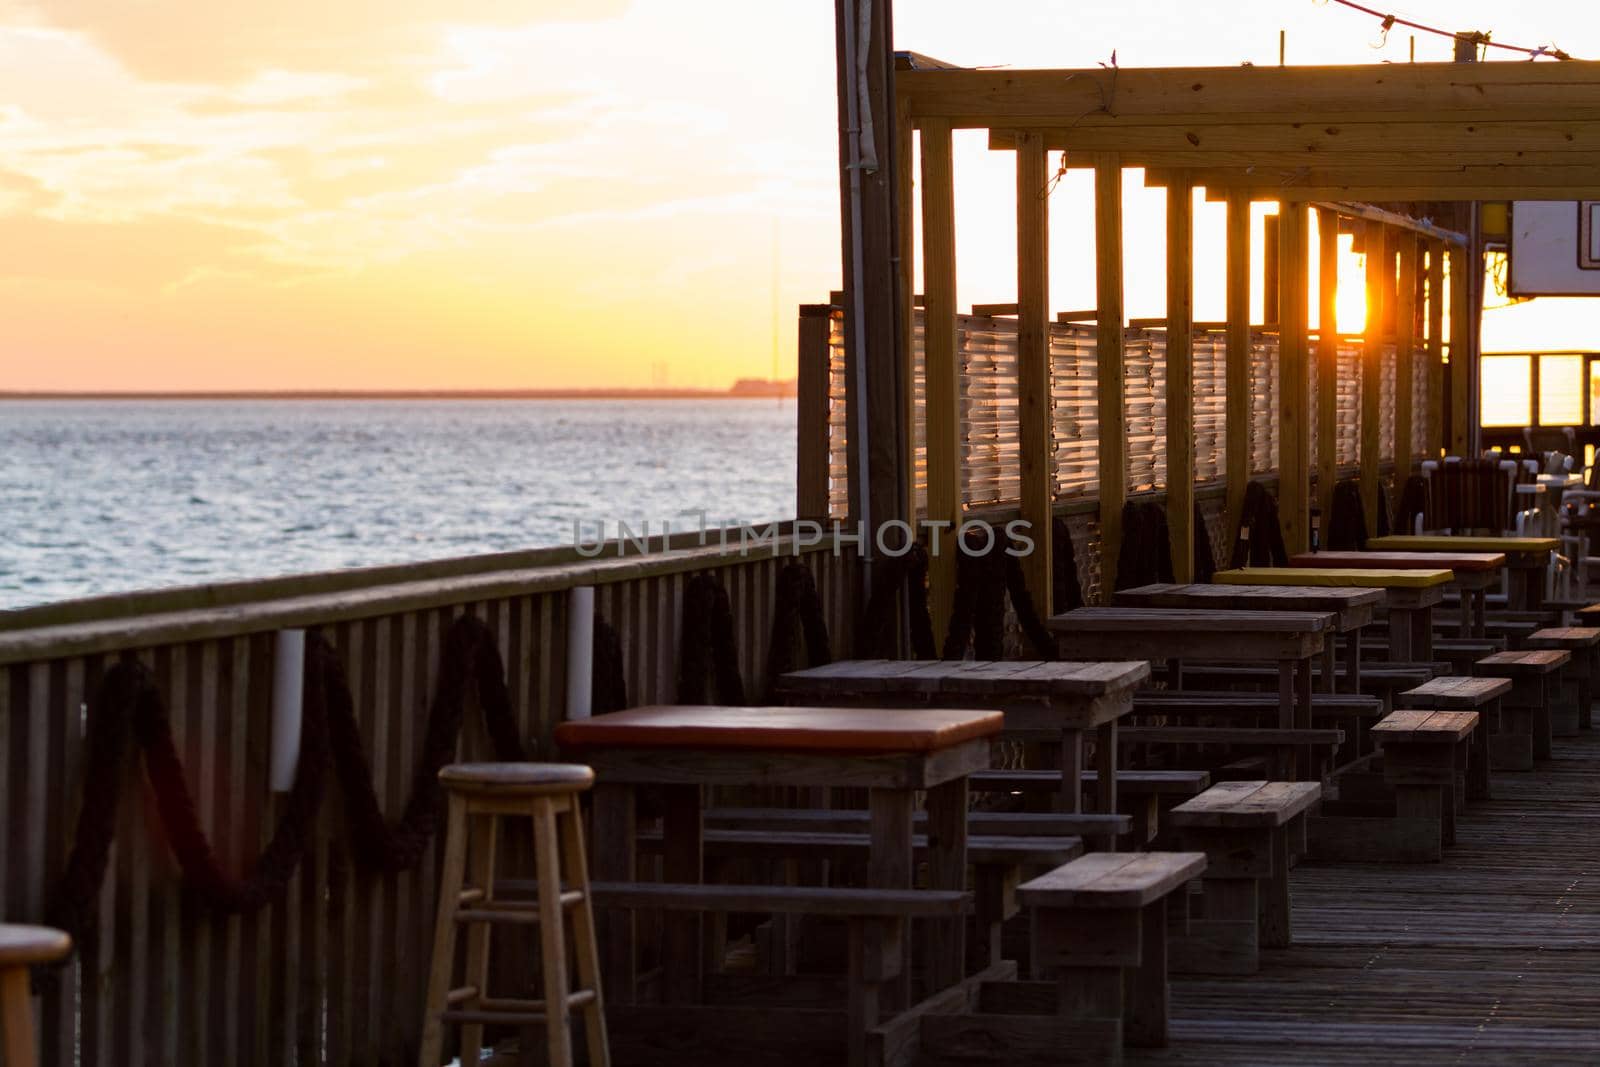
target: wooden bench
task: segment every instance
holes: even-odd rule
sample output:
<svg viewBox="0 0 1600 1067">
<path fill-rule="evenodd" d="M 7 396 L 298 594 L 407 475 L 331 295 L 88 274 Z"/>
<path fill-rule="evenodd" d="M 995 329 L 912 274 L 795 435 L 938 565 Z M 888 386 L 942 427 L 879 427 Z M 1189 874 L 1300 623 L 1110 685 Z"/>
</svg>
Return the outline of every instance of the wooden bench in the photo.
<svg viewBox="0 0 1600 1067">
<path fill-rule="evenodd" d="M 1449 664 L 1453 675 L 1469 675 L 1473 673 L 1477 661 L 1483 657 L 1507 649 L 1507 641 L 1503 638 L 1435 638 L 1433 649 L 1434 660 Z M 1387 645 L 1375 644 L 1370 649 L 1377 657 L 1386 657 L 1388 653 Z"/>
<path fill-rule="evenodd" d="M 1534 759 L 1551 759 L 1552 728 L 1550 703 L 1561 669 L 1571 661 L 1571 653 L 1565 650 L 1537 649 L 1500 652 L 1481 659 L 1477 665 L 1478 674 L 1486 677 L 1509 678 L 1513 683 L 1511 691 L 1501 699 L 1502 721 L 1511 720 L 1502 732 L 1529 738 L 1528 751 L 1499 744 L 1494 753 L 1496 769 L 1533 770 Z"/>
<path fill-rule="evenodd" d="M 1466 786 L 1466 798 L 1470 800 L 1490 799 L 1492 794 L 1490 769 L 1493 765 L 1493 751 L 1496 737 L 1501 731 L 1501 700 L 1511 691 L 1512 683 L 1506 678 L 1477 677 L 1447 677 L 1432 680 L 1417 688 L 1400 694 L 1398 699 L 1406 710 L 1474 711 L 1479 715 L 1479 725 L 1472 735 Z"/>
<path fill-rule="evenodd" d="M 1318 783 L 1245 781 L 1222 783 L 1174 808 L 1169 816 L 1185 847 L 1203 851 L 1207 854 L 1202 917 L 1191 919 L 1188 932 L 1174 944 L 1174 973 L 1251 974 L 1260 968 L 1260 947 L 1287 948 L 1292 939 L 1289 887 L 1290 859 L 1307 811 L 1322 797 Z"/>
<path fill-rule="evenodd" d="M 968 966 L 977 969 L 1001 960 L 1001 932 L 1005 921 L 1019 912 L 1014 891 L 1028 871 L 1068 862 L 1083 854 L 1083 840 L 1077 836 L 1028 836 L 978 835 L 968 837 L 966 855 L 973 872 L 975 936 L 968 941 Z M 703 831 L 703 847 L 706 860 L 735 860 L 861 862 L 869 856 L 870 840 L 865 824 L 850 821 L 855 812 L 821 812 L 822 817 L 842 816 L 841 825 L 860 826 L 861 832 L 833 830 L 709 829 Z M 662 839 L 660 832 L 640 831 L 636 838 L 644 851 L 660 850 Z M 1126 833 L 1132 821 L 1125 815 L 1114 814 L 1100 817 L 1111 821 L 1116 833 Z M 918 832 L 911 841 L 919 862 L 929 843 L 926 835 Z"/>
<path fill-rule="evenodd" d="M 1364 663 L 1360 672 L 1359 693 L 1376 697 L 1382 701 L 1385 715 L 1393 709 L 1393 694 L 1401 689 L 1411 688 L 1439 675 L 1451 672 L 1448 665 L 1398 665 L 1387 663 Z M 1268 667 L 1200 664 L 1185 666 L 1184 676 L 1186 683 L 1197 688 L 1214 689 L 1243 688 L 1258 690 L 1264 687 L 1277 687 L 1278 678 L 1276 670 Z M 1336 670 L 1337 689 L 1348 692 L 1348 673 L 1342 666 Z"/>
<path fill-rule="evenodd" d="M 1345 738 L 1344 730 L 1324 728 L 1292 728 L 1179 726 L 1132 726 L 1119 729 L 1118 739 L 1123 745 L 1144 744 L 1181 746 L 1216 746 L 1232 750 L 1245 749 L 1272 755 L 1278 777 L 1290 779 L 1304 777 L 1308 780 L 1321 780 L 1331 768 L 1333 755 Z M 1298 771 L 1301 752 L 1310 750 L 1309 764 L 1302 773 Z"/>
<path fill-rule="evenodd" d="M 1398 858 L 1405 862 L 1442 860 L 1442 846 L 1454 843 L 1458 801 L 1463 797 L 1470 738 L 1480 724 L 1477 712 L 1422 709 L 1395 712 L 1374 728 L 1374 735 L 1383 750 L 1385 780 L 1395 789 L 1397 825 L 1403 843 Z"/>
<path fill-rule="evenodd" d="M 880 994 L 885 983 L 901 976 L 908 919 L 951 919 L 961 916 L 970 897 L 957 891 L 863 889 L 783 886 L 774 887 L 657 883 L 595 883 L 590 885 L 595 907 L 611 909 L 830 916 L 848 921 L 850 970 L 847 991 L 845 1044 L 850 1067 L 866 1067 L 869 1037 L 881 1016 Z M 675 1012 L 693 1010 L 689 1006 L 673 1005 L 666 1009 Z M 707 1025 L 714 1023 L 708 1011 Z"/>
<path fill-rule="evenodd" d="M 1597 672 L 1597 661 L 1600 657 L 1600 628 L 1584 627 L 1554 627 L 1537 630 L 1523 645 L 1528 649 L 1571 651 L 1572 661 L 1561 671 L 1560 697 L 1552 702 L 1552 735 L 1557 736 L 1575 736 L 1580 730 L 1591 728 L 1591 705 L 1593 697 L 1593 681 Z"/>
<path fill-rule="evenodd" d="M 1018 895 L 1033 920 L 1032 981 L 986 983 L 975 1013 L 924 1017 L 921 1047 L 938 1050 L 942 1062 L 1040 1062 L 1113 1065 L 1123 1063 L 1123 1046 L 1163 1047 L 1168 1043 L 1167 897 L 1203 872 L 1207 859 L 1202 853 L 1096 853 L 1057 868 L 1019 887 Z"/>
<path fill-rule="evenodd" d="M 1180 799 L 1200 793 L 1210 785 L 1211 773 L 1205 770 L 1118 770 L 1118 810 L 1132 818 L 1132 826 L 1128 835 L 1133 847 L 1138 848 L 1155 839 L 1161 825 L 1161 811 Z M 969 777 L 969 787 L 976 792 L 998 792 L 1028 795 L 1051 795 L 1060 793 L 1061 772 L 1052 770 L 991 770 L 976 772 Z M 1097 783 L 1097 771 L 1082 772 L 1080 781 L 1086 790 Z"/>
</svg>

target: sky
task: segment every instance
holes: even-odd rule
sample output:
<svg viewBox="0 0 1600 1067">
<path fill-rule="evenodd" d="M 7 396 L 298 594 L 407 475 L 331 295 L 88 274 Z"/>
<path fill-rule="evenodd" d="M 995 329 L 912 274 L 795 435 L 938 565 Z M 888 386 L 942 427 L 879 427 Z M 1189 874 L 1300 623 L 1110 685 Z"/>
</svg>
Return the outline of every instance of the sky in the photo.
<svg viewBox="0 0 1600 1067">
<path fill-rule="evenodd" d="M 840 281 L 833 5 L 816 0 L 277 0 L 0 0 L 0 390 L 419 389 L 722 386 L 741 376 L 794 375 L 795 305 L 823 300 Z M 966 65 L 1090 67 L 1116 53 L 1120 66 L 1275 64 L 1281 28 L 1289 64 L 1406 61 L 1410 34 L 1393 31 L 1381 48 L 1376 20 L 1317 0 L 1237 0 L 1231 3 L 899 0 L 895 45 Z M 960 135 L 956 161 L 960 303 L 1014 300 L 1012 156 Z M 1470 0 L 1415 0 L 1402 14 L 1531 46 L 1553 42 L 1580 57 L 1600 57 L 1600 5 L 1528 0 L 1513 7 Z M 1073 174 L 1052 197 L 1052 302 L 1059 311 L 1094 305 L 1088 176 Z M 1128 314 L 1162 314 L 1162 195 L 1128 172 Z M 1486 348 L 1600 346 L 1584 332 L 1587 305 L 1543 300 L 1487 315 Z M 1221 213 L 1211 204 L 1197 213 L 1197 318 L 1220 314 Z M 1418 60 L 1447 60 L 1450 41 L 1420 37 Z"/>
</svg>

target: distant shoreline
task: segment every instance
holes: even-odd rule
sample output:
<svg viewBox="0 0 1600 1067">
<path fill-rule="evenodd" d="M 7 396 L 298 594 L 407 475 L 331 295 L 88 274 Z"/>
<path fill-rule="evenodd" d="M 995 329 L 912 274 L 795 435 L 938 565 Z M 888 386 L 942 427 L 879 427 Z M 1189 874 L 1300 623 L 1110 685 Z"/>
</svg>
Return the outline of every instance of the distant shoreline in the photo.
<svg viewBox="0 0 1600 1067">
<path fill-rule="evenodd" d="M 0 391 L 0 400 L 30 401 L 81 400 L 118 401 L 313 400 L 566 400 L 795 399 L 795 390 L 791 387 L 766 390 L 629 389 L 491 390 L 349 390 L 150 392 L 107 391 L 103 392 Z"/>
</svg>

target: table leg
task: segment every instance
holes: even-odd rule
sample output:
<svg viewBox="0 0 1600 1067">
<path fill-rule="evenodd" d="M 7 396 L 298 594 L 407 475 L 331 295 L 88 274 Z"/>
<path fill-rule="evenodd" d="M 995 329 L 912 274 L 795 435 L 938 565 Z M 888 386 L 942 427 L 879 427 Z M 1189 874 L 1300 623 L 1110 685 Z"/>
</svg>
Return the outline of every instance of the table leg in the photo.
<svg viewBox="0 0 1600 1067">
<path fill-rule="evenodd" d="M 1422 662 L 1429 662 L 1433 659 L 1432 644 L 1433 640 L 1432 629 L 1432 606 L 1418 608 L 1411 613 L 1412 619 L 1412 653 Z"/>
<path fill-rule="evenodd" d="M 1360 693 L 1361 657 L 1361 628 L 1350 631 L 1346 638 L 1346 659 L 1344 692 L 1355 694 Z"/>
<path fill-rule="evenodd" d="M 1298 662 L 1296 688 L 1296 703 L 1295 724 L 1297 728 L 1306 729 L 1312 727 L 1312 695 L 1313 691 L 1312 674 L 1312 658 L 1308 657 Z M 1305 774 L 1309 777 L 1318 775 L 1315 751 L 1308 746 L 1297 758 L 1305 764 Z"/>
<path fill-rule="evenodd" d="M 968 825 L 968 781 L 962 777 L 931 788 L 926 793 L 928 880 L 930 889 L 962 890 L 966 888 L 966 860 Z M 930 922 L 927 934 L 928 956 L 926 964 L 927 992 L 931 994 L 957 984 L 963 977 L 965 920 L 958 918 Z"/>
<path fill-rule="evenodd" d="M 636 804 L 633 786 L 600 781 L 593 788 L 593 832 L 590 838 L 594 881 L 632 882 L 636 880 Z M 597 933 L 602 955 L 605 998 L 613 1003 L 631 1003 L 636 999 L 635 918 L 632 910 L 606 910 L 596 912 Z"/>
<path fill-rule="evenodd" d="M 1322 673 L 1322 682 L 1321 691 L 1328 693 L 1336 692 L 1336 666 L 1337 658 L 1336 649 L 1337 635 L 1331 632 L 1326 639 L 1323 651 L 1321 667 Z"/>
<path fill-rule="evenodd" d="M 1101 813 L 1111 814 L 1117 811 L 1117 784 L 1116 777 L 1118 741 L 1117 736 L 1117 722 L 1113 720 L 1099 725 L 1096 729 L 1096 759 L 1097 781 L 1096 794 L 1097 808 Z M 1115 836 L 1108 836 L 1104 841 L 1105 851 L 1116 851 L 1117 843 Z"/>
<path fill-rule="evenodd" d="M 1389 625 L 1390 647 L 1389 658 L 1391 662 L 1412 662 L 1413 656 L 1412 637 L 1413 633 L 1412 612 L 1408 609 L 1390 607 L 1389 613 Z"/>
<path fill-rule="evenodd" d="M 1479 588 L 1473 591 L 1474 609 L 1474 615 L 1472 635 L 1477 638 L 1485 638 L 1487 633 L 1486 622 L 1487 608 L 1486 610 L 1487 588 Z"/>
<path fill-rule="evenodd" d="M 913 836 L 913 791 L 909 789 L 873 788 L 869 791 L 870 839 L 867 877 L 870 888 L 909 889 L 914 885 Z M 910 969 L 904 956 L 911 938 L 902 938 L 898 950 L 902 955 L 898 977 L 884 983 L 882 991 L 888 1009 L 897 1010 L 910 1004 Z M 888 926 L 877 925 L 866 933 L 871 937 L 887 936 Z M 879 945 L 868 948 L 878 958 L 889 949 Z"/>
<path fill-rule="evenodd" d="M 1473 607 L 1475 598 L 1473 590 L 1465 587 L 1459 587 L 1460 603 L 1460 632 L 1463 637 L 1474 636 L 1473 623 Z"/>
<path fill-rule="evenodd" d="M 1061 812 L 1069 814 L 1081 813 L 1083 809 L 1082 801 L 1083 787 L 1084 755 L 1082 731 L 1078 729 L 1063 729 L 1062 736 L 1060 766 L 1062 777 L 1058 807 Z"/>
<path fill-rule="evenodd" d="M 703 850 L 702 791 L 699 785 L 676 785 L 661 787 L 663 802 L 663 877 L 668 883 L 698 884 L 703 881 L 704 856 Z M 669 1003 L 697 1003 L 701 1001 L 702 916 L 691 912 L 669 917 L 663 924 L 663 999 Z"/>
<path fill-rule="evenodd" d="M 1295 702 L 1295 678 L 1296 660 L 1287 659 L 1279 661 L 1279 708 L 1278 727 L 1282 729 L 1292 728 L 1295 724 L 1294 706 Z"/>
</svg>

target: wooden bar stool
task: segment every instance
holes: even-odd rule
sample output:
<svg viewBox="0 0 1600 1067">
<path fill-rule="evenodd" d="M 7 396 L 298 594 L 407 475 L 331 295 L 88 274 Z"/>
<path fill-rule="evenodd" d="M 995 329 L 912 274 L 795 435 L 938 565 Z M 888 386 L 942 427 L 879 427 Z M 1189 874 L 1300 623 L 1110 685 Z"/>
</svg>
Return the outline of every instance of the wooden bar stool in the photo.
<svg viewBox="0 0 1600 1067">
<path fill-rule="evenodd" d="M 448 820 L 439 906 L 419 1062 L 425 1067 L 439 1067 L 442 1061 L 444 1023 L 462 1024 L 461 1064 L 477 1065 L 485 1024 L 542 1024 L 546 1026 L 549 1067 L 570 1067 L 574 1063 L 570 1019 L 573 1010 L 583 1012 L 589 1064 L 609 1065 L 590 891 L 577 796 L 591 786 L 595 775 L 589 767 L 571 764 L 481 763 L 449 765 L 438 776 L 448 794 Z M 487 988 L 490 926 L 494 923 L 537 924 L 540 931 L 544 995 L 542 999 L 491 997 Z M 536 891 L 536 899 L 498 899 L 493 869 L 500 817 L 532 817 L 537 880 L 533 883 L 501 881 L 500 889 Z M 461 986 L 451 985 L 458 926 L 466 926 L 466 976 Z M 566 929 L 569 914 L 580 989 L 569 989 Z"/>
<path fill-rule="evenodd" d="M 53 928 L 29 925 L 0 924 L 0 1019 L 3 1023 L 5 1067 L 32 1067 L 37 1062 L 30 997 L 30 966 L 59 960 L 71 950 L 72 942 L 69 935 Z"/>
</svg>

